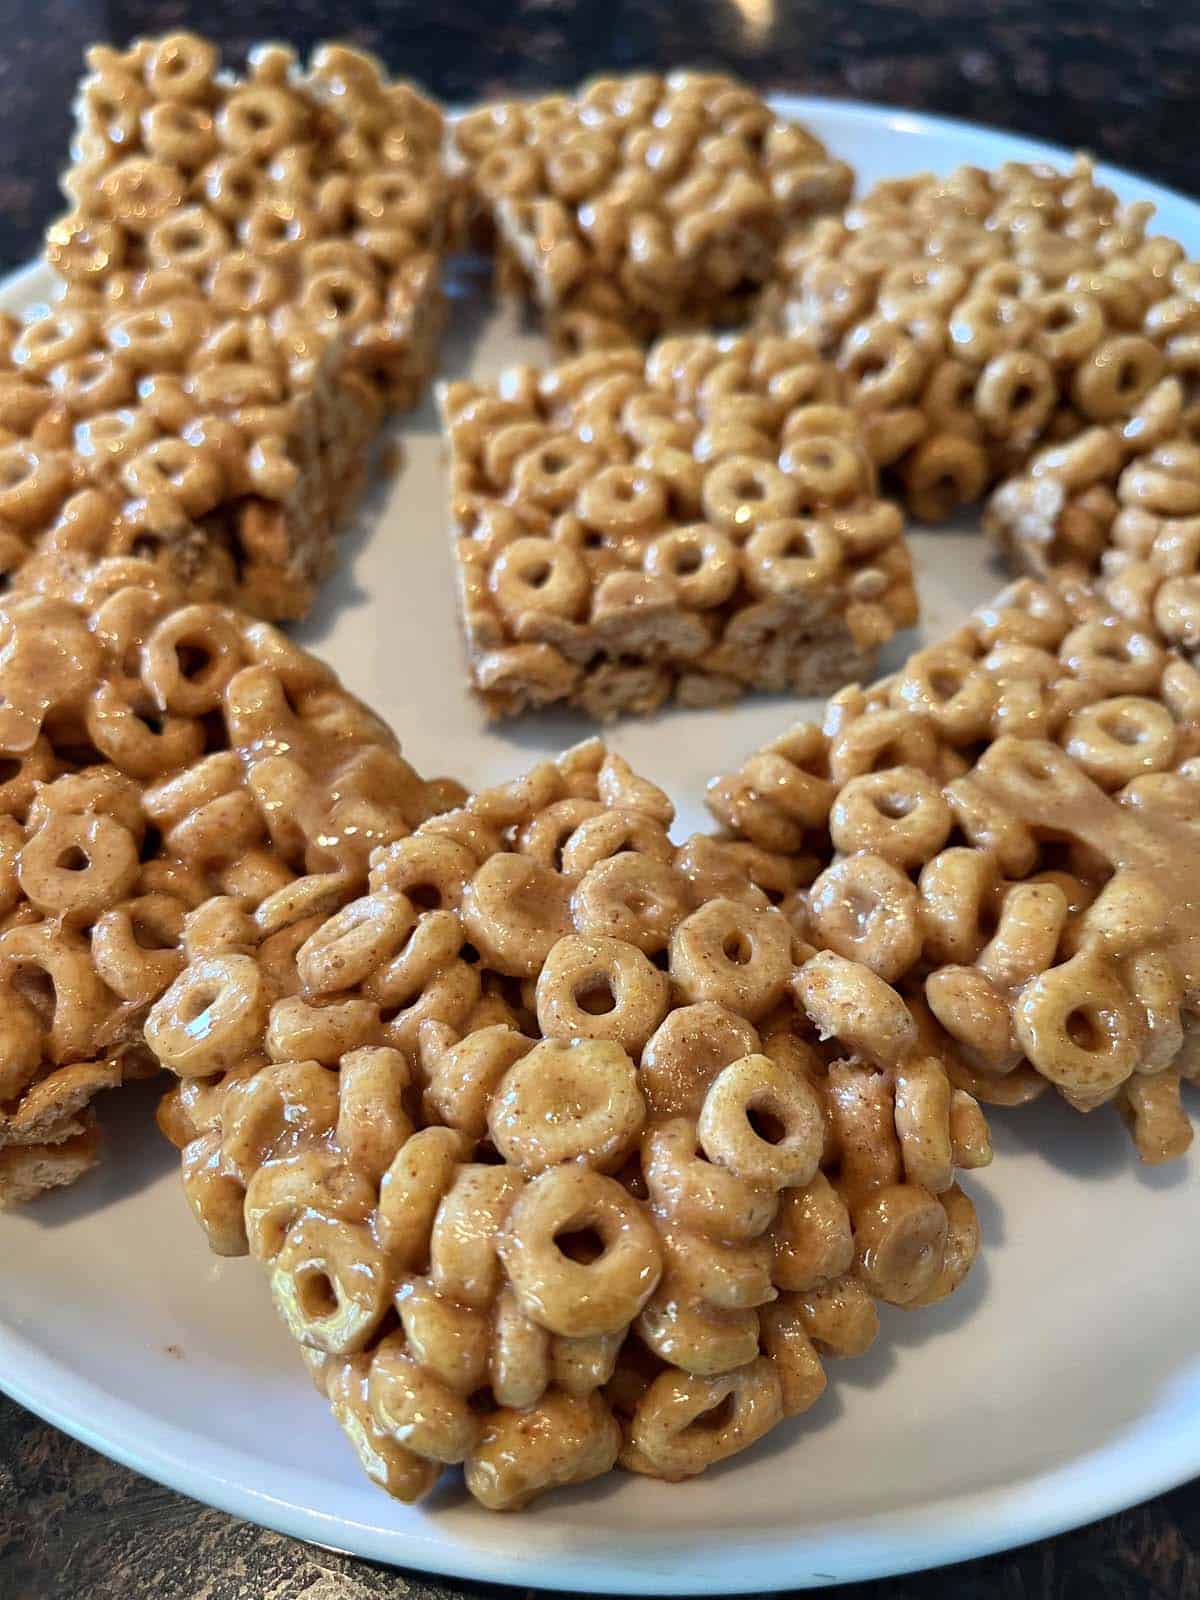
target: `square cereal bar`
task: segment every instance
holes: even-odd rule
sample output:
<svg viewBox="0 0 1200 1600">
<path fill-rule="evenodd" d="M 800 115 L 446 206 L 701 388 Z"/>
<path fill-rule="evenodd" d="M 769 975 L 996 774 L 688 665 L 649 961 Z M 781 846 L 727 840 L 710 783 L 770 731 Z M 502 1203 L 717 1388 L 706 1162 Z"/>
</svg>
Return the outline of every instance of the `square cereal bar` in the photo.
<svg viewBox="0 0 1200 1600">
<path fill-rule="evenodd" d="M 254 48 L 242 78 L 220 68 L 216 47 L 191 33 L 136 41 L 125 53 L 99 45 L 87 53 L 90 72 L 79 88 L 72 165 L 62 183 L 73 209 L 49 231 L 47 257 L 69 283 L 104 287 L 150 269 L 186 279 L 211 303 L 217 318 L 250 314 L 306 327 L 313 336 L 336 330 L 352 364 L 392 407 L 415 404 L 433 365 L 441 316 L 439 269 L 449 194 L 441 166 L 441 110 L 406 83 L 390 81 L 374 59 L 341 45 L 321 45 L 303 71 L 292 52 L 275 44 Z"/>
<path fill-rule="evenodd" d="M 217 314 L 210 300 L 188 278 L 151 272 L 125 285 L 115 300 L 96 288 L 75 287 L 24 325 L 0 316 L 0 572 L 13 577 L 33 555 L 143 557 L 198 599 L 231 598 L 246 610 L 275 619 L 304 616 L 334 558 L 335 534 L 357 497 L 378 415 L 378 400 L 361 377 L 341 369 L 337 344 L 277 333 L 261 315 Z"/>
<path fill-rule="evenodd" d="M 268 1274 L 275 1305 L 373 1480 L 403 1500 L 426 1495 L 448 1464 L 464 1463 L 467 1488 L 489 1509 L 519 1509 L 544 1490 L 593 1479 L 616 1464 L 674 1482 L 736 1453 L 822 1394 L 822 1355 L 860 1355 L 877 1334 L 876 1299 L 925 1306 L 953 1291 L 979 1252 L 979 1224 L 953 1173 L 991 1158 L 980 1109 L 918 1048 L 917 1029 L 897 994 L 861 965 L 809 952 L 746 870 L 756 851 L 703 838 L 674 846 L 668 798 L 593 740 L 374 852 L 368 892 L 271 956 L 252 924 L 212 921 L 145 1027 L 151 1049 L 180 1078 L 159 1119 L 181 1149 L 187 1197 L 218 1252 L 254 1254 Z"/>
<path fill-rule="evenodd" d="M 876 475 L 852 412 L 837 404 L 838 380 L 802 340 L 728 336 L 666 339 L 647 355 L 632 347 L 590 352 L 551 369 L 515 368 L 491 385 L 452 383 L 440 395 L 450 449 L 451 527 L 472 684 L 492 715 L 511 715 L 556 701 L 578 705 L 598 719 L 654 710 L 672 695 L 692 706 L 727 702 L 751 688 L 817 694 L 870 670 L 879 646 L 916 618 L 916 600 L 901 514 L 877 495 Z"/>
<path fill-rule="evenodd" d="M 11 572 L 31 548 L 102 554 L 149 554 L 199 596 L 226 598 L 273 620 L 303 616 L 333 561 L 335 534 L 355 504 L 381 407 L 415 404 L 432 366 L 441 316 L 439 270 L 448 195 L 440 164 L 441 114 L 407 85 L 389 83 L 370 59 L 334 45 L 318 50 L 302 75 L 289 52 L 269 46 L 254 52 L 245 79 L 219 72 L 213 47 L 192 35 L 138 42 L 123 54 L 97 46 L 79 93 L 73 165 L 63 183 L 75 209 L 49 230 L 46 254 L 66 283 L 65 295 L 23 328 L 7 322 L 0 332 L 0 563 Z"/>
<path fill-rule="evenodd" d="M 0 603 L 0 755 L 4 770 L 0 791 L 0 1207 L 26 1201 L 45 1188 L 70 1181 L 95 1160 L 99 1141 L 90 1102 L 98 1091 L 155 1068 L 141 1037 L 147 1011 L 187 962 L 189 950 L 227 928 L 251 927 L 256 950 L 281 952 L 364 887 L 367 853 L 460 798 L 461 790 L 420 781 L 385 728 L 340 687 L 334 674 L 270 627 L 224 606 L 192 602 L 146 563 L 113 557 L 88 567 L 62 556 L 41 559 L 26 590 Z"/>
<path fill-rule="evenodd" d="M 998 596 L 946 641 L 917 652 L 900 672 L 869 690 L 849 689 L 830 700 L 824 725 L 801 724 L 710 785 L 709 806 L 728 834 L 776 857 L 775 874 L 800 864 L 809 886 L 785 902 L 799 935 L 825 951 L 862 963 L 904 996 L 951 1081 L 985 1101 L 1016 1106 L 1052 1086 L 1083 1112 L 1113 1101 L 1126 1118 L 1143 1161 L 1164 1162 L 1186 1151 L 1193 1134 L 1180 1102 L 1180 1080 L 1200 1078 L 1200 673 L 1161 641 L 1085 589 L 1044 586 L 1025 578 Z"/>
<path fill-rule="evenodd" d="M 1082 157 L 1065 173 L 1041 164 L 1006 163 L 993 171 L 963 166 L 947 176 L 927 174 L 881 182 L 847 211 L 844 220 L 822 219 L 785 245 L 766 324 L 811 339 L 848 380 L 851 402 L 864 417 L 876 462 L 892 470 L 914 515 L 937 521 L 1022 465 L 1037 440 L 1066 440 L 1089 426 L 1126 419 L 1164 374 L 1196 370 L 1200 312 L 1195 290 L 1197 270 L 1177 242 L 1147 233 L 1153 205 L 1119 203 Z"/>
<path fill-rule="evenodd" d="M 788 229 L 818 213 L 842 209 L 852 187 L 853 173 L 804 128 L 780 118 L 752 89 L 726 77 L 678 71 L 665 78 L 649 75 L 596 79 L 570 95 L 490 105 L 455 120 L 449 130 L 449 162 L 473 205 L 489 219 L 507 267 L 527 282 L 555 340 L 568 350 L 744 319 L 750 295 L 770 277 L 777 245 Z"/>
</svg>

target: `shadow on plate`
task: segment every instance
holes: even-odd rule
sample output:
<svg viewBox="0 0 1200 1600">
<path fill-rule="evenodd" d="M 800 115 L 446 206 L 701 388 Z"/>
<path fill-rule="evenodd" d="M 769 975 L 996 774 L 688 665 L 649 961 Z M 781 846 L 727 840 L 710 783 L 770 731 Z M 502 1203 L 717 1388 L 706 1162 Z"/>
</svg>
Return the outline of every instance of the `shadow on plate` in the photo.
<svg viewBox="0 0 1200 1600">
<path fill-rule="evenodd" d="M 1029 1151 L 1073 1177 L 1086 1181 L 1097 1181 L 1132 1169 L 1139 1183 L 1154 1191 L 1173 1190 L 1195 1174 L 1194 1158 L 1185 1157 L 1157 1167 L 1141 1163 L 1120 1116 L 1112 1106 L 1103 1106 L 1087 1114 L 1079 1113 L 1054 1093 L 1046 1093 L 1029 1106 L 1016 1108 L 985 1107 L 996 1148 L 997 1163 L 1003 1162 L 1009 1154 Z"/>
</svg>

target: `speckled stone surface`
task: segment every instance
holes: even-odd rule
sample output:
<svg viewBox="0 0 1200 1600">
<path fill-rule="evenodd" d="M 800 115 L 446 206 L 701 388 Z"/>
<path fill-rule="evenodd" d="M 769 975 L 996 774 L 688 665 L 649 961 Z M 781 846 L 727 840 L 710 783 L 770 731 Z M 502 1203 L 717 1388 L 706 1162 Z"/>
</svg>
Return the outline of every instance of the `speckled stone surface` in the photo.
<svg viewBox="0 0 1200 1600">
<path fill-rule="evenodd" d="M 876 100 L 954 114 L 1089 149 L 1185 190 L 1200 191 L 1196 130 L 1200 91 L 1200 0 L 713 0 L 410 0 L 347 0 L 335 9 L 317 0 L 218 0 L 103 5 L 96 0 L 0 0 L 0 267 L 16 266 L 35 252 L 40 231 L 57 210 L 56 178 L 67 140 L 70 96 L 84 45 L 182 25 L 202 28 L 237 52 L 256 39 L 285 36 L 301 48 L 333 32 L 368 47 L 448 100 L 469 101 L 495 91 L 557 86 L 604 67 L 723 65 L 761 85 Z M 510 1592 L 387 1570 L 302 1545 L 194 1504 L 105 1460 L 0 1397 L 0 1600 L 365 1600 L 404 1595 L 420 1600 Z M 1194 1484 L 1084 1530 L 952 1570 L 838 1590 L 849 1600 L 920 1600 L 948 1594 L 965 1600 L 1188 1599 L 1200 1596 L 1200 1485 Z"/>
</svg>

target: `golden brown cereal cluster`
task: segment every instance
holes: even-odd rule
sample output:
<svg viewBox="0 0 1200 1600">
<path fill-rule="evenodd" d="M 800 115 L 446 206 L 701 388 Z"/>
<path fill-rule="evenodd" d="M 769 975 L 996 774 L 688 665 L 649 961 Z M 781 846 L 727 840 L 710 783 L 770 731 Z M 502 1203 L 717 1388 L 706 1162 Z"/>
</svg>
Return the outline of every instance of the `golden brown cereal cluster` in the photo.
<svg viewBox="0 0 1200 1600">
<path fill-rule="evenodd" d="M 181 1077 L 159 1119 L 183 1152 L 185 1190 L 216 1251 L 254 1254 L 268 1270 L 276 1305 L 373 1480 L 404 1500 L 424 1495 L 448 1464 L 463 1463 L 469 1490 L 490 1509 L 517 1509 L 548 1488 L 590 1480 L 615 1464 L 676 1481 L 732 1454 L 817 1398 L 824 1385 L 821 1356 L 859 1354 L 876 1334 L 875 1298 L 918 1305 L 950 1293 L 970 1266 L 980 1243 L 972 1205 L 953 1183 L 954 1169 L 991 1159 L 979 1107 L 920 1049 L 915 1023 L 896 993 L 859 963 L 807 950 L 749 870 L 790 891 L 796 875 L 751 847 L 699 838 L 673 846 L 668 798 L 593 740 L 373 851 L 367 892 L 282 945 L 228 898 L 188 947 L 188 963 L 150 1013 L 145 1038 L 159 1060 Z"/>
<path fill-rule="evenodd" d="M 1088 161 L 1080 158 L 1069 172 L 1009 162 L 992 172 L 963 166 L 945 178 L 925 174 L 880 183 L 841 220 L 823 219 L 784 248 L 780 283 L 772 293 L 773 320 L 814 341 L 851 383 L 855 407 L 864 415 L 876 462 L 894 469 L 912 511 L 922 518 L 938 519 L 1020 466 L 1039 438 L 1067 438 L 1091 425 L 1124 420 L 1162 376 L 1200 371 L 1200 309 L 1197 270 L 1174 240 L 1147 235 L 1151 205 L 1119 205 L 1112 192 L 1096 184 Z"/>
<path fill-rule="evenodd" d="M 73 159 L 62 185 L 74 209 L 49 231 L 48 258 L 72 286 L 93 286 L 121 298 L 121 286 L 145 271 L 186 281 L 212 306 L 217 324 L 241 317 L 264 318 L 287 336 L 337 338 L 352 368 L 370 381 L 388 405 L 411 405 L 417 400 L 433 363 L 440 316 L 439 262 L 448 199 L 440 161 L 442 113 L 407 83 L 390 81 L 373 58 L 341 45 L 321 45 L 302 72 L 293 52 L 277 44 L 256 47 L 241 78 L 221 70 L 215 46 L 190 33 L 138 40 L 125 53 L 99 45 L 87 53 L 90 72 L 79 89 Z"/>
<path fill-rule="evenodd" d="M 197 598 L 232 598 L 249 611 L 274 619 L 303 616 L 333 561 L 335 534 L 358 494 L 379 407 L 362 379 L 338 371 L 334 348 L 312 340 L 283 341 L 258 317 L 218 317 L 193 283 L 177 274 L 150 272 L 125 285 L 114 299 L 101 289 L 77 288 L 24 326 L 0 315 L 0 573 L 16 574 L 31 554 L 54 553 L 84 560 L 131 555 L 146 560 Z"/>
<path fill-rule="evenodd" d="M 995 491 L 985 514 L 986 527 L 1027 569 L 1068 568 L 1084 572 L 1101 571 L 1108 600 L 1121 615 L 1143 628 L 1158 631 L 1166 641 L 1191 655 L 1200 649 L 1200 419 L 1177 378 L 1158 384 L 1128 422 L 1090 429 L 1065 445 L 1048 447 L 1035 456 L 1027 471 Z"/>
<path fill-rule="evenodd" d="M 1180 1105 L 1180 1080 L 1200 1074 L 1200 881 L 1196 847 L 1200 794 L 1200 674 L 1160 641 L 1082 589 L 1070 594 L 1025 579 L 1012 586 L 943 643 L 917 652 L 900 672 L 868 692 L 850 688 L 830 701 L 823 728 L 803 723 L 710 787 L 709 806 L 731 835 L 789 860 L 809 883 L 786 904 L 800 936 L 894 984 L 916 1014 L 926 1048 L 943 1063 L 951 1081 L 988 1102 L 1019 1104 L 1051 1085 L 1082 1111 L 1114 1099 L 1129 1122 L 1142 1159 L 1163 1162 L 1187 1149 L 1192 1132 Z"/>
<path fill-rule="evenodd" d="M 870 672 L 878 646 L 916 619 L 916 597 L 900 511 L 877 496 L 876 475 L 853 413 L 839 404 L 837 375 L 800 339 L 696 336 L 664 340 L 646 355 L 631 346 L 581 355 L 551 369 L 513 368 L 492 385 L 447 384 L 441 398 L 451 452 L 451 520 L 472 681 L 491 713 L 504 716 L 557 700 L 577 704 L 598 719 L 656 709 L 672 694 L 691 706 L 723 703 L 752 688 L 814 694 Z"/>
<path fill-rule="evenodd" d="M 678 71 L 665 78 L 649 75 L 595 79 L 573 95 L 489 105 L 452 123 L 449 160 L 463 182 L 471 204 L 489 218 L 508 274 L 527 284 L 546 315 L 550 336 L 570 351 L 689 328 L 743 320 L 750 294 L 771 277 L 777 245 L 788 229 L 821 212 L 841 210 L 850 192 L 854 174 L 803 127 L 781 120 L 754 91 L 727 77 Z"/>
<path fill-rule="evenodd" d="M 97 1091 L 153 1065 L 141 1037 L 147 1011 L 233 907 L 254 923 L 264 954 L 291 946 L 363 886 L 368 853 L 460 798 L 461 790 L 418 780 L 384 727 L 340 687 L 334 674 L 269 626 L 210 603 L 191 603 L 143 562 L 110 559 L 86 570 L 62 559 L 42 562 L 28 591 L 7 597 L 0 608 L 0 1206 L 76 1177 L 95 1157 L 97 1137 L 88 1104 Z"/>
</svg>

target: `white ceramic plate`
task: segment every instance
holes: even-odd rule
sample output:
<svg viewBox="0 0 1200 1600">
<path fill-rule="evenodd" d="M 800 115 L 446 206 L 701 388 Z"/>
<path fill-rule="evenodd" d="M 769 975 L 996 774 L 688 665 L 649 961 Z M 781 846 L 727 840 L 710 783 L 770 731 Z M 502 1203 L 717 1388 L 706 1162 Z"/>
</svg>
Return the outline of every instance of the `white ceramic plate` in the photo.
<svg viewBox="0 0 1200 1600">
<path fill-rule="evenodd" d="M 1195 1158 L 1159 1172 L 1138 1171 L 1114 1114 L 1086 1120 L 1053 1103 L 994 1118 L 997 1160 L 971 1187 L 982 1214 L 985 1256 L 958 1297 L 931 1311 L 885 1312 L 882 1338 L 868 1358 L 834 1367 L 832 1387 L 814 1411 L 693 1484 L 675 1487 L 621 1474 L 545 1502 L 523 1518 L 498 1518 L 474 1506 L 453 1479 L 420 1509 L 400 1506 L 367 1482 L 274 1316 L 264 1279 L 253 1262 L 213 1259 L 182 1201 L 174 1155 L 150 1126 L 154 1085 L 110 1097 L 108 1162 L 75 1188 L 0 1221 L 0 1385 L 17 1399 L 94 1447 L 194 1497 L 307 1540 L 426 1570 L 532 1586 L 658 1594 L 759 1590 L 846 1581 L 944 1563 L 1049 1534 L 1142 1499 L 1200 1471 L 1200 1366 L 1194 1322 L 1200 1299 L 1200 1189 Z M 417 767 L 482 783 L 501 779 L 587 733 L 586 724 L 562 715 L 489 730 L 465 692 L 444 534 L 442 467 L 436 421 L 430 404 L 405 426 L 407 468 L 378 494 L 344 544 L 341 569 L 301 636 L 398 729 Z M 808 121 L 866 182 L 919 169 L 1066 155 L 1004 134 L 920 115 L 820 101 L 780 99 L 780 109 Z M 701 826 L 703 781 L 815 706 L 754 698 L 732 712 L 675 712 L 615 729 L 612 743 L 677 797 L 683 827 Z M 936 637 L 1001 581 L 970 521 L 915 536 L 926 637 Z M 490 373 L 510 358 L 539 358 L 539 343 L 468 284 L 456 303 L 443 363 L 447 375 Z M 1200 254 L 1200 206 L 1118 172 L 1101 172 L 1124 197 L 1156 200 L 1161 227 Z M 19 310 L 47 291 L 35 269 L 12 280 L 0 301 Z"/>
</svg>

